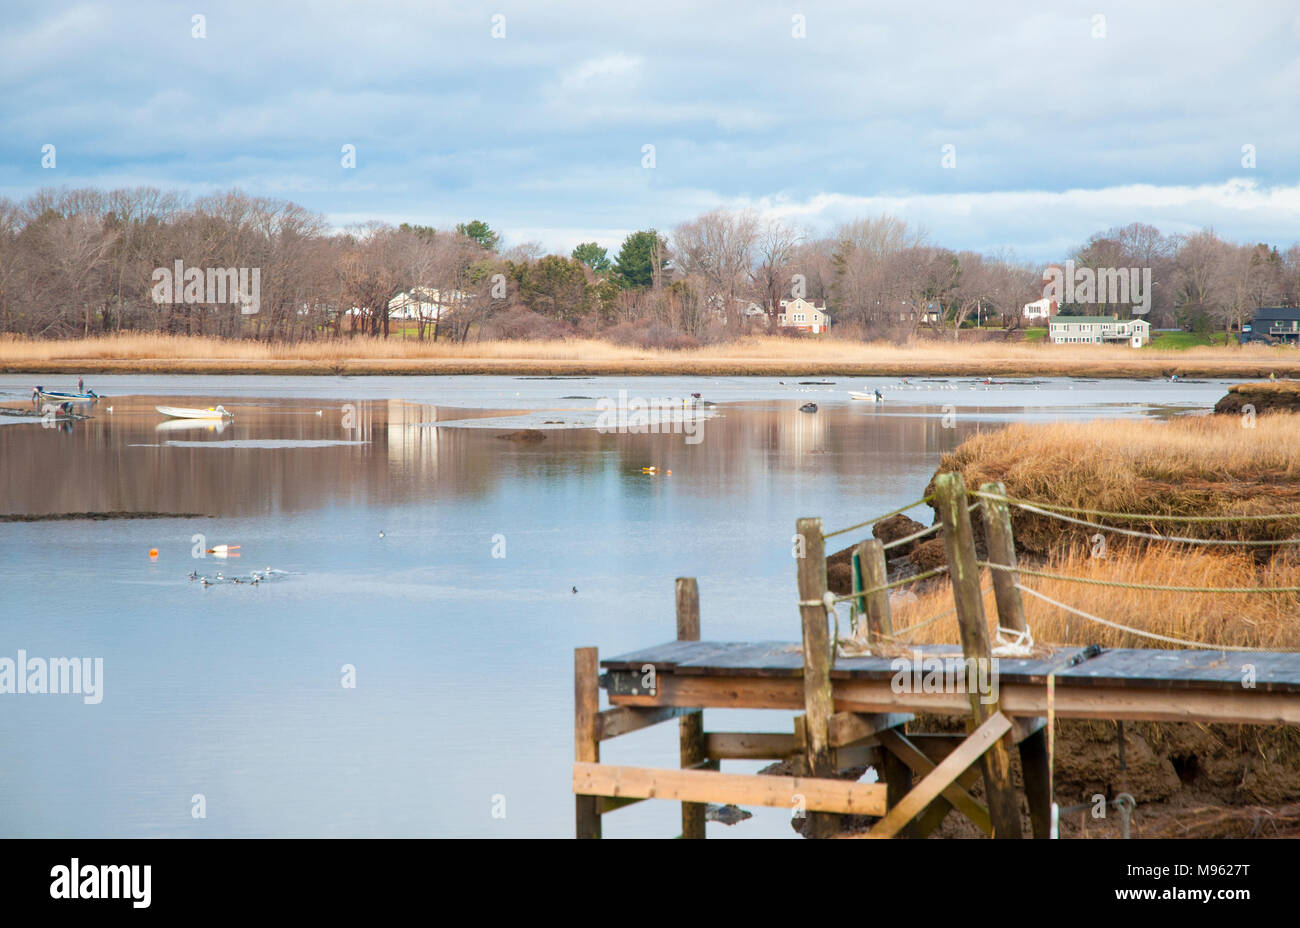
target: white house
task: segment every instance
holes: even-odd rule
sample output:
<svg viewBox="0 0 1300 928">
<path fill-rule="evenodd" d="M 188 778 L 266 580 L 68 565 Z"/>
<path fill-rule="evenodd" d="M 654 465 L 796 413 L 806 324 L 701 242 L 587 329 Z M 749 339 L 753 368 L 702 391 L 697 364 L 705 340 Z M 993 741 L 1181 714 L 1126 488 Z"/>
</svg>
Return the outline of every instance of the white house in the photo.
<svg viewBox="0 0 1300 928">
<path fill-rule="evenodd" d="M 422 318 L 427 322 L 440 321 L 454 311 L 457 306 L 469 300 L 471 295 L 458 291 L 448 293 L 445 298 L 437 288 L 416 287 L 407 292 L 401 292 L 389 301 L 389 311 L 388 315 L 390 320 L 418 320 Z M 345 315 L 359 315 L 363 313 L 361 309 L 354 307 L 347 311 Z"/>
<path fill-rule="evenodd" d="M 1125 342 L 1136 349 L 1150 343 L 1150 324 L 1141 319 L 1119 321 L 1115 316 L 1054 316 L 1049 323 L 1049 338 L 1055 344 L 1080 343 L 1108 343 Z"/>
<path fill-rule="evenodd" d="M 826 331 L 830 324 L 824 301 L 810 301 L 803 298 L 798 298 L 791 300 L 781 300 L 777 323 L 783 327 L 820 334 Z"/>
<path fill-rule="evenodd" d="M 1022 316 L 1025 320 L 1048 319 L 1056 315 L 1058 308 L 1058 302 L 1047 297 L 1025 304 L 1022 309 Z"/>
</svg>

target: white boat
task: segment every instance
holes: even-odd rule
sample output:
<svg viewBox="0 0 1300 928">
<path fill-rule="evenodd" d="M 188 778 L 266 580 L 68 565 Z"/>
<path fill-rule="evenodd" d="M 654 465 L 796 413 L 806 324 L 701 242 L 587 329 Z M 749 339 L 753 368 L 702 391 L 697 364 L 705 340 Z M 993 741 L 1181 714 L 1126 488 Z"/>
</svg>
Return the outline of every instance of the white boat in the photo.
<svg viewBox="0 0 1300 928">
<path fill-rule="evenodd" d="M 883 402 L 883 396 L 879 396 L 875 393 L 868 393 L 849 391 L 849 395 L 851 399 L 872 402 Z"/>
<path fill-rule="evenodd" d="M 205 409 L 163 406 L 154 406 L 158 412 L 168 417 L 180 419 L 213 419 L 220 420 L 226 418 L 233 418 L 233 414 L 227 411 L 223 406 L 219 405 Z"/>
</svg>

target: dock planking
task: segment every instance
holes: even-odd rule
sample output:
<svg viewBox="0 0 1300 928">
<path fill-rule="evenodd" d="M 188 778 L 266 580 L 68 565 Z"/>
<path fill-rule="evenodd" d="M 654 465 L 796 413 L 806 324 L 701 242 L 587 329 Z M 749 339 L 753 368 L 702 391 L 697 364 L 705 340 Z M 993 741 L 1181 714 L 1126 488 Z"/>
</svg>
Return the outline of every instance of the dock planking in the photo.
<svg viewBox="0 0 1300 928">
<path fill-rule="evenodd" d="M 1069 662 L 1086 652 L 1084 648 L 1060 648 L 1044 659 L 999 658 L 998 671 L 1001 685 L 1043 685 L 1054 672 L 1057 687 L 1113 687 L 1181 689 L 1243 689 L 1243 683 L 1253 672 L 1253 689 L 1265 693 L 1300 693 L 1300 652 L 1228 652 L 1207 650 L 1179 651 L 1164 649 L 1106 649 L 1073 665 Z M 801 647 L 795 642 L 704 642 L 674 641 L 600 661 L 605 670 L 638 672 L 649 663 L 659 675 L 799 678 L 803 671 Z M 897 674 L 896 657 L 857 656 L 837 658 L 831 673 L 833 679 L 889 680 Z M 961 658 L 959 645 L 926 645 L 913 650 L 925 657 Z"/>
</svg>

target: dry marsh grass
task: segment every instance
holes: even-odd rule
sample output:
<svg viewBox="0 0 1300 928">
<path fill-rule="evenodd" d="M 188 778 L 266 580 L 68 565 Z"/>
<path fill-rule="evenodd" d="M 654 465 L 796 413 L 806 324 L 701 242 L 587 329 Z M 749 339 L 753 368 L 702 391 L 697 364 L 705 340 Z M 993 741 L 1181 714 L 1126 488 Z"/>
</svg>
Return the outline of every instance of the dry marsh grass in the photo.
<svg viewBox="0 0 1300 928">
<path fill-rule="evenodd" d="M 0 336 L 0 366 L 11 371 L 68 368 L 107 371 L 263 371 L 379 373 L 472 373 L 499 370 L 612 373 L 695 373 L 746 374 L 851 373 L 908 374 L 923 372 L 1012 376 L 1055 373 L 1085 376 L 1156 376 L 1176 371 L 1190 375 L 1257 376 L 1300 374 L 1300 353 L 1264 346 L 1199 347 L 1183 350 L 1132 349 L 1121 346 L 1060 346 L 1007 341 L 955 342 L 918 341 L 904 346 L 826 338 L 760 336 L 684 350 L 649 350 L 592 339 L 529 341 L 422 342 L 409 339 L 350 338 L 308 342 L 262 342 L 202 337 L 130 333 L 69 340 L 38 340 Z"/>
<path fill-rule="evenodd" d="M 1253 419 L 1253 428 L 1237 415 L 1180 417 L 1169 420 L 1107 420 L 1039 425 L 1016 424 L 974 436 L 941 460 L 940 471 L 959 471 L 970 490 L 986 482 L 1002 482 L 1012 498 L 1103 511 L 1216 518 L 1300 511 L 1300 414 L 1280 412 Z M 1198 523 L 1101 519 L 1115 524 L 1161 534 L 1224 539 L 1276 539 L 1300 532 L 1300 520 Z M 1059 553 L 1063 542 L 1082 543 L 1093 531 L 1012 508 L 1018 546 L 1033 554 Z"/>
<path fill-rule="evenodd" d="M 1225 593 L 1181 593 L 1108 587 L 1021 575 L 1020 584 L 1091 615 L 1164 636 L 1214 645 L 1230 645 L 1279 650 L 1300 650 L 1300 593 L 1229 594 Z M 1278 559 L 1260 566 L 1248 555 L 1160 547 L 1107 553 L 1105 558 L 1092 558 L 1087 550 L 1075 549 L 1032 565 L 1035 569 L 1083 578 L 1143 584 L 1226 588 L 1299 586 L 1294 560 Z M 1060 645 L 1102 644 L 1107 647 L 1166 648 L 1172 645 L 1080 618 L 1033 596 L 1022 593 L 1028 623 L 1036 643 Z M 908 637 L 904 629 L 953 607 L 951 587 L 945 582 L 933 582 L 912 601 L 900 603 L 893 610 L 893 626 L 910 643 L 950 643 L 958 639 L 955 615 L 934 622 Z M 992 638 L 996 611 L 991 592 L 984 598 Z M 992 583 L 985 570 L 982 583 L 986 588 Z"/>
<path fill-rule="evenodd" d="M 1157 517 L 1171 515 L 1206 517 L 1300 513 L 1300 414 L 1284 412 L 1259 417 L 1246 429 L 1240 416 L 1191 416 L 1166 420 L 1109 420 L 1032 425 L 1018 424 L 973 436 L 941 461 L 940 471 L 959 471 L 969 489 L 1000 480 L 1012 498 L 1066 507 L 1156 515 L 1151 521 L 1085 517 L 1097 522 L 1158 534 L 1201 538 L 1275 540 L 1300 536 L 1300 519 L 1245 522 L 1166 522 Z M 1131 538 L 1102 530 L 1104 556 L 1092 557 L 1097 529 L 1012 508 L 1013 531 L 1023 567 L 1076 577 L 1148 585 L 1230 588 L 1300 587 L 1300 545 L 1197 546 Z M 1099 617 L 1161 635 L 1200 642 L 1277 649 L 1300 649 L 1300 595 L 1293 593 L 1187 593 L 1104 586 L 1022 575 L 1021 583 L 1053 599 Z M 1027 594 L 1023 598 L 1035 639 L 1043 643 L 1163 648 L 1168 645 L 1081 618 Z M 936 581 L 920 592 L 918 602 L 903 604 L 894 619 L 898 629 L 952 607 L 949 584 Z M 955 641 L 955 619 L 941 620 L 916 633 L 919 642 Z M 995 615 L 990 595 L 985 609 Z"/>
</svg>

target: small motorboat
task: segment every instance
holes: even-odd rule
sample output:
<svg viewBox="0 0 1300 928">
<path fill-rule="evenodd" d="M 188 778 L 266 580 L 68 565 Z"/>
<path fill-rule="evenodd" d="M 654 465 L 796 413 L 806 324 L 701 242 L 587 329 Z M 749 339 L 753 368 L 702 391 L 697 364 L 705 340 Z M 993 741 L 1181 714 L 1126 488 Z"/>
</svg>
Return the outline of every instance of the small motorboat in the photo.
<svg viewBox="0 0 1300 928">
<path fill-rule="evenodd" d="M 221 420 L 227 418 L 233 418 L 233 413 L 228 412 L 222 405 L 205 409 L 163 406 L 154 406 L 159 413 L 172 418 L 181 419 L 210 419 Z"/>
<path fill-rule="evenodd" d="M 33 389 L 33 400 L 39 403 L 47 403 L 60 404 L 65 402 L 72 403 L 93 403 L 101 397 L 92 390 L 84 393 L 59 391 L 48 391 L 39 385 Z"/>
<path fill-rule="evenodd" d="M 849 391 L 849 396 L 854 400 L 873 402 L 883 402 L 883 395 L 878 391 L 871 393 Z"/>
</svg>

